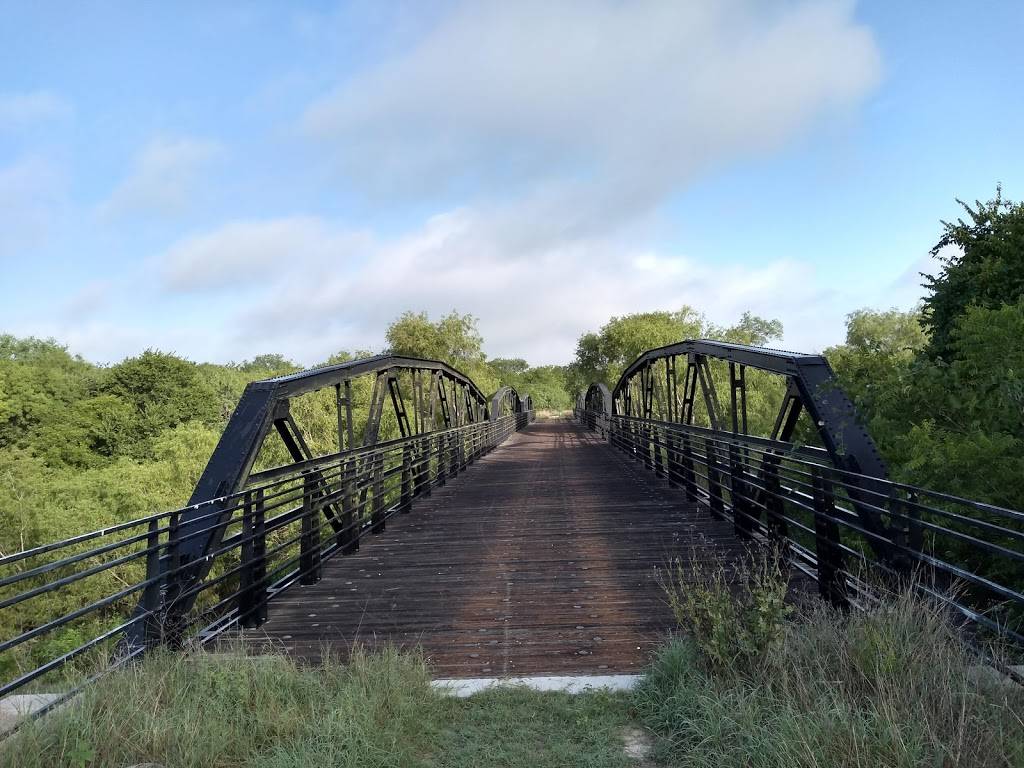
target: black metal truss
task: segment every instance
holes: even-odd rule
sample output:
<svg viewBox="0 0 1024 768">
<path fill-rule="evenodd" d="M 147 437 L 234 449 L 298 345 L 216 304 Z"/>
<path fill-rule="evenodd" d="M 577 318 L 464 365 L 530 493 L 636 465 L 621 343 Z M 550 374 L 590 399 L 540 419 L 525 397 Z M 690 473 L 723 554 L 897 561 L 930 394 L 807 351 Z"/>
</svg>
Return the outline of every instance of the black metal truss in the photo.
<svg viewBox="0 0 1024 768">
<path fill-rule="evenodd" d="M 221 499 L 244 490 L 255 460 L 272 429 L 277 432 L 292 460 L 291 470 L 307 464 L 316 499 L 332 493 L 315 468 L 315 461 L 326 457 L 314 457 L 290 411 L 291 399 L 333 386 L 337 408 L 337 452 L 378 444 L 384 405 L 390 401 L 402 438 L 489 420 L 488 400 L 468 376 L 440 361 L 401 356 L 381 355 L 254 382 L 248 384 L 224 431 L 178 522 L 181 542 L 174 556 L 185 574 L 168 587 L 173 592 L 194 596 L 177 602 L 173 593 L 166 597 L 181 615 L 189 610 L 195 594 L 191 587 L 206 577 L 211 564 L 206 554 L 217 549 L 232 513 L 228 505 Z M 360 376 L 375 375 L 367 419 L 361 442 L 357 447 L 353 418 L 352 381 Z M 324 515 L 336 531 L 342 529 L 344 514 L 337 503 L 323 505 Z M 401 382 L 411 383 L 411 409 L 401 388 Z M 215 517 L 222 508 L 223 525 L 210 526 L 211 514 Z"/>
<path fill-rule="evenodd" d="M 623 373 L 612 392 L 610 414 L 646 419 L 662 418 L 670 422 L 693 425 L 695 400 L 700 397 L 704 404 L 712 431 L 745 435 L 748 429 L 746 368 L 751 368 L 786 377 L 786 392 L 770 436 L 772 441 L 791 442 L 800 414 L 806 411 L 834 467 L 884 481 L 888 476 L 887 468 L 873 440 L 859 419 L 855 407 L 838 384 L 827 360 L 821 355 L 803 354 L 710 340 L 689 340 L 647 351 L 636 359 Z M 876 507 L 853 498 L 854 505 L 866 528 L 882 537 L 908 539 L 909 532 L 886 520 Z M 730 425 L 723 424 L 723 413 L 709 363 L 712 359 L 726 361 L 729 367 Z M 870 479 L 863 479 L 864 490 L 877 491 Z M 677 373 L 677 364 L 686 365 L 680 382 Z M 655 365 L 664 361 L 664 381 Z M 885 558 L 893 553 L 879 552 Z"/>
<path fill-rule="evenodd" d="M 504 415 L 519 414 L 532 410 L 532 398 L 527 394 L 520 395 L 514 387 L 507 385 L 501 387 L 495 392 L 490 401 L 490 420 L 496 420 Z"/>
</svg>

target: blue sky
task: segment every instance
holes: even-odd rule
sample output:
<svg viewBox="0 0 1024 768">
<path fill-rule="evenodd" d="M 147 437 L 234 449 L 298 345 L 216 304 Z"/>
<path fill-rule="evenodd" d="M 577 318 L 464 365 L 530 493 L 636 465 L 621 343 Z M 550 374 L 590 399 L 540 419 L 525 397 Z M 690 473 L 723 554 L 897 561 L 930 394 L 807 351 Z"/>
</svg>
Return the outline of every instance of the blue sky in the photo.
<svg viewBox="0 0 1024 768">
<path fill-rule="evenodd" d="M 844 314 L 860 307 L 912 307 L 941 219 L 958 215 L 954 198 L 989 198 L 999 181 L 1010 198 L 1024 197 L 1023 3 L 736 1 L 716 3 L 522 0 L 514 3 L 158 3 L 0 4 L 0 262 L 4 283 L 0 331 L 56 337 L 89 358 L 106 363 L 153 346 L 203 360 L 237 360 L 273 351 L 310 364 L 340 349 L 379 349 L 387 322 L 405 309 L 470 312 L 479 317 L 488 353 L 544 363 L 570 361 L 578 335 L 620 314 L 692 304 L 717 323 L 730 323 L 745 309 L 784 321 L 786 346 L 810 351 L 842 340 Z"/>
</svg>

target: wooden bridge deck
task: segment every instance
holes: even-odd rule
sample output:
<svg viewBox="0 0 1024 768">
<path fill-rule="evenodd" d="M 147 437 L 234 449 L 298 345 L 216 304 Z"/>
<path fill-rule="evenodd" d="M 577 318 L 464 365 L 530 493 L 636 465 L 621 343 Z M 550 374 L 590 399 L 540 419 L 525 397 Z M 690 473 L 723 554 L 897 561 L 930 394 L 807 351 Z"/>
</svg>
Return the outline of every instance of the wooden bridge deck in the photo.
<svg viewBox="0 0 1024 768">
<path fill-rule="evenodd" d="M 386 532 L 364 538 L 359 553 L 327 561 L 319 584 L 291 587 L 271 602 L 268 622 L 254 633 L 269 638 L 290 653 L 310 661 L 318 660 L 325 645 L 343 654 L 355 641 L 370 647 L 386 643 L 421 648 L 439 678 L 551 674 L 615 674 L 636 672 L 674 624 L 660 584 L 665 567 L 674 557 L 734 560 L 742 551 L 729 526 L 688 504 L 683 494 L 569 421 L 541 421 L 529 426 L 428 497 L 417 500 L 411 513 L 389 519 Z"/>
</svg>

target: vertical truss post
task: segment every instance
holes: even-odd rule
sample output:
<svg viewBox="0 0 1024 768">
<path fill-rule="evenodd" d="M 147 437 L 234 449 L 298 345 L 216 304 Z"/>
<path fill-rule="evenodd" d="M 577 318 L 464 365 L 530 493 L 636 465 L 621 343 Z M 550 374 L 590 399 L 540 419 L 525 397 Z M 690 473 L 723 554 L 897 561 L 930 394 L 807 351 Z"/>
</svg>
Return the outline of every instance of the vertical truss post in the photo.
<svg viewBox="0 0 1024 768">
<path fill-rule="evenodd" d="M 384 485 L 383 481 L 384 455 L 383 451 L 379 451 L 373 458 L 373 501 L 372 524 L 371 532 L 375 534 L 383 532 L 386 526 L 384 498 Z"/>
<path fill-rule="evenodd" d="M 342 527 L 338 534 L 338 543 L 343 555 L 349 555 L 359 550 L 359 522 L 356 518 L 357 494 L 357 485 L 356 481 L 357 469 L 357 460 L 352 458 L 345 461 L 342 473 Z"/>
<path fill-rule="evenodd" d="M 688 426 L 693 424 L 693 413 L 697 382 L 697 368 L 694 355 L 690 354 L 687 359 L 687 363 L 684 381 L 681 422 Z M 698 497 L 696 490 L 697 486 L 692 441 L 689 433 L 684 431 L 682 438 L 682 465 L 687 497 L 689 501 L 696 501 Z"/>
<path fill-rule="evenodd" d="M 670 356 L 665 359 L 666 365 L 665 397 L 666 411 L 666 421 L 672 424 L 677 423 L 678 417 L 677 385 L 676 372 L 676 356 Z M 666 445 L 666 472 L 671 486 L 678 487 L 682 479 L 680 475 L 681 467 L 678 450 L 678 434 L 673 428 L 667 428 L 664 433 Z"/>
<path fill-rule="evenodd" d="M 734 529 L 737 535 L 744 538 L 750 538 L 753 532 L 752 517 L 753 508 L 749 493 L 749 486 L 745 479 L 745 464 L 749 457 L 747 450 L 732 442 L 729 447 L 731 497 L 733 512 Z M 748 429 L 745 366 L 729 361 L 731 419 L 733 435 L 747 434 Z"/>
<path fill-rule="evenodd" d="M 400 508 L 403 513 L 411 512 L 412 508 L 413 490 L 413 466 L 412 461 L 413 445 L 410 443 L 405 443 L 402 448 L 401 494 Z"/>
<path fill-rule="evenodd" d="M 650 422 L 653 417 L 653 372 L 650 364 L 643 369 L 641 376 L 643 417 L 642 434 L 644 466 L 649 470 L 655 470 L 654 455 L 656 448 L 653 437 L 653 432 Z"/>
<path fill-rule="evenodd" d="M 696 369 L 696 378 L 700 385 L 708 416 L 710 429 L 718 434 L 720 428 L 720 408 L 709 362 L 704 355 L 695 355 L 693 364 Z M 708 474 L 707 482 L 708 486 L 709 502 L 712 511 L 720 515 L 724 515 L 724 492 L 717 445 L 714 440 L 704 437 L 704 443 Z"/>
<path fill-rule="evenodd" d="M 437 482 L 438 487 L 445 485 L 447 480 L 447 464 L 445 460 L 445 432 L 439 432 L 436 437 L 436 458 L 437 468 L 436 472 Z"/>
<path fill-rule="evenodd" d="M 320 526 L 314 496 L 316 489 L 312 477 L 307 475 L 303 480 L 303 494 L 300 543 L 300 584 L 309 585 L 317 583 L 321 576 L 321 561 Z"/>
<path fill-rule="evenodd" d="M 429 477 L 430 459 L 430 436 L 428 435 L 419 437 L 416 442 L 417 445 L 415 453 L 416 464 L 415 475 L 414 494 L 417 498 L 421 495 L 429 495 L 431 490 L 431 485 Z"/>
<path fill-rule="evenodd" d="M 788 529 L 784 516 L 784 504 L 781 491 L 780 465 L 781 460 L 778 456 L 766 455 L 762 463 L 762 468 L 765 484 L 765 490 L 764 497 L 769 536 L 784 547 L 787 539 Z"/>
<path fill-rule="evenodd" d="M 266 620 L 266 564 L 265 557 L 266 549 L 263 489 L 257 489 L 253 492 L 247 492 L 244 497 L 243 526 L 242 567 L 238 610 L 240 623 L 243 628 L 254 628 L 259 626 Z"/>
<path fill-rule="evenodd" d="M 847 607 L 849 603 L 844 572 L 844 557 L 841 545 L 840 533 L 836 518 L 834 487 L 832 479 L 826 476 L 818 466 L 812 470 L 815 539 L 818 585 L 821 597 L 837 607 Z"/>
<path fill-rule="evenodd" d="M 742 538 L 751 538 L 753 529 L 752 513 L 752 506 L 749 493 L 749 486 L 745 479 L 745 469 L 741 459 L 741 451 L 734 443 L 729 449 L 730 469 L 730 484 L 732 513 L 735 533 Z"/>
<path fill-rule="evenodd" d="M 652 446 L 654 457 L 654 468 L 657 477 L 666 477 L 665 468 L 663 457 L 663 451 L 665 447 L 661 427 L 651 425 Z M 665 401 L 658 378 L 654 374 L 654 365 L 652 362 L 651 371 L 652 400 L 651 414 L 657 416 L 659 421 L 665 418 L 667 410 Z M 658 408 L 656 413 L 652 402 L 657 401 Z"/>
<path fill-rule="evenodd" d="M 153 647 L 163 642 L 163 633 L 161 609 L 161 591 L 160 546 L 159 519 L 153 519 L 149 521 L 146 543 L 147 548 L 146 559 L 146 576 L 147 584 L 143 593 L 142 605 L 146 613 L 144 621 L 146 646 Z"/>
<path fill-rule="evenodd" d="M 722 473 L 718 459 L 718 450 L 712 438 L 704 436 L 704 442 L 707 470 L 708 499 L 710 510 L 720 516 L 725 516 L 724 501 L 724 485 L 722 481 Z"/>
<path fill-rule="evenodd" d="M 729 361 L 732 429 L 734 434 L 747 434 L 748 430 L 746 389 L 745 370 L 746 366 Z"/>
</svg>

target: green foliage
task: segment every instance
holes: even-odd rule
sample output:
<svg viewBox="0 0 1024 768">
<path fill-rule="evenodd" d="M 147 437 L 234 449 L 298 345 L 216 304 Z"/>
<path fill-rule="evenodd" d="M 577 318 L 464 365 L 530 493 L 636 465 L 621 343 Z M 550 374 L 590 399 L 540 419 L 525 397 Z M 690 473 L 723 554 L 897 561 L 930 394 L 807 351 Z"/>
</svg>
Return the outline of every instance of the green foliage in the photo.
<svg viewBox="0 0 1024 768">
<path fill-rule="evenodd" d="M 888 597 L 868 611 L 844 616 L 820 605 L 783 623 L 781 637 L 752 664 L 728 666 L 712 663 L 692 638 L 677 639 L 661 652 L 634 696 L 640 719 L 660 737 L 654 754 L 667 764 L 690 767 L 731 768 L 902 766 L 976 766 L 980 768 L 1020 766 L 1024 760 L 1024 734 L 1019 717 L 1024 705 L 1024 690 L 985 672 L 941 607 L 921 602 L 909 591 Z"/>
<path fill-rule="evenodd" d="M 430 320 L 427 313 L 407 311 L 389 326 L 386 333 L 388 351 L 393 354 L 445 361 L 471 378 L 487 397 L 499 388 L 498 379 L 486 363 L 486 358 L 482 350 L 483 340 L 477 328 L 477 319 L 471 315 L 462 315 L 454 311 L 434 322 Z"/>
<path fill-rule="evenodd" d="M 575 361 L 572 365 L 571 382 L 576 393 L 584 392 L 591 382 L 603 382 L 613 387 L 624 369 L 644 351 L 691 338 L 702 338 L 711 327 L 700 313 L 691 307 L 686 306 L 675 312 L 646 312 L 611 318 L 599 331 L 584 334 L 578 341 Z"/>
<path fill-rule="evenodd" d="M 602 382 L 613 388 L 626 367 L 645 351 L 689 339 L 708 338 L 746 344 L 763 345 L 782 336 L 782 324 L 777 320 L 766 320 L 746 312 L 734 326 L 723 328 L 711 324 L 694 308 L 685 305 L 680 310 L 639 313 L 613 318 L 598 331 L 584 334 L 578 341 L 575 360 L 569 368 L 568 376 L 570 391 L 576 394 L 584 392 L 591 383 Z"/>
<path fill-rule="evenodd" d="M 221 416 L 216 393 L 202 375 L 198 365 L 170 354 L 148 350 L 138 357 L 128 359 L 106 370 L 99 387 L 100 393 L 115 396 L 132 407 L 136 416 L 139 441 L 151 438 L 161 431 L 192 420 L 215 425 Z"/>
<path fill-rule="evenodd" d="M 1016 303 L 1024 294 L 1024 204 L 1002 199 L 1002 189 L 997 186 L 995 199 L 986 202 L 976 201 L 973 208 L 962 201 L 957 200 L 967 213 L 968 220 L 958 219 L 955 223 L 943 222 L 943 234 L 931 252 L 942 259 L 942 268 L 938 275 L 927 275 L 925 285 L 929 292 L 924 301 L 924 322 L 930 333 L 929 356 L 949 359 L 956 354 L 955 332 L 961 319 L 972 306 L 995 309 L 1003 305 Z"/>
<path fill-rule="evenodd" d="M 895 479 L 1016 509 L 1024 506 L 1024 425 L 1020 417 L 1024 404 L 1024 346 L 1018 342 L 1024 332 L 1024 299 L 995 308 L 969 306 L 953 327 L 949 341 L 951 360 L 929 357 L 921 344 L 916 349 L 880 351 L 881 344 L 872 342 L 865 346 L 846 345 L 826 351 L 844 388 L 851 394 L 867 426 L 889 462 Z"/>
<path fill-rule="evenodd" d="M 535 410 L 568 410 L 572 408 L 572 401 L 568 392 L 566 377 L 566 368 L 562 366 L 540 366 L 531 368 L 524 359 L 503 359 L 491 359 L 488 364 L 497 377 L 501 385 L 511 385 L 522 395 L 530 394 Z"/>
<path fill-rule="evenodd" d="M 785 620 L 792 609 L 785 602 L 788 586 L 788 575 L 779 569 L 777 557 L 762 554 L 750 555 L 745 565 L 736 573 L 727 573 L 722 564 L 702 565 L 700 553 L 694 552 L 686 562 L 676 560 L 665 588 L 669 603 L 677 621 L 712 665 L 724 669 L 746 669 L 756 664 L 782 640 Z"/>
</svg>

